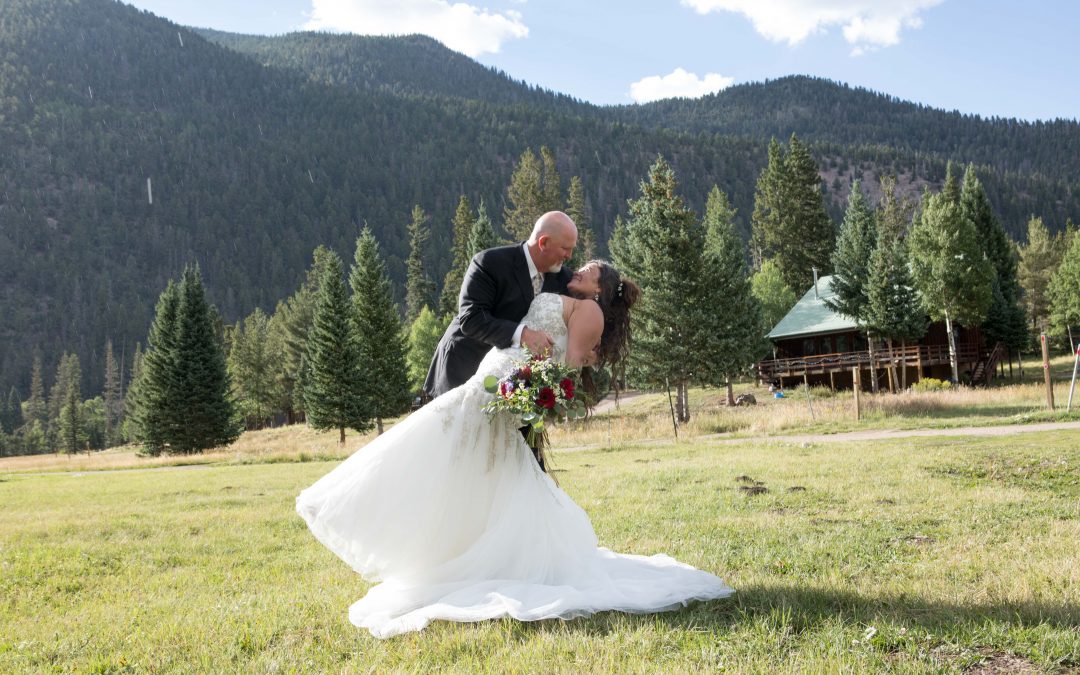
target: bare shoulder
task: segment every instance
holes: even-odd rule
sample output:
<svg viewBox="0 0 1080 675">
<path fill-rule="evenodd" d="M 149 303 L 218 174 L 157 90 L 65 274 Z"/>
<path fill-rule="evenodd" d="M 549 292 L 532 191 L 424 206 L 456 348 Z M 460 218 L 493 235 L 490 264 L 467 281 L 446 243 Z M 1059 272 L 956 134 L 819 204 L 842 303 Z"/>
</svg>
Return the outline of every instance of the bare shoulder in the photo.
<svg viewBox="0 0 1080 675">
<path fill-rule="evenodd" d="M 594 324 L 603 325 L 603 313 L 598 303 L 591 299 L 577 299 L 567 296 L 562 296 L 564 318 L 568 323 L 583 324 Z"/>
</svg>

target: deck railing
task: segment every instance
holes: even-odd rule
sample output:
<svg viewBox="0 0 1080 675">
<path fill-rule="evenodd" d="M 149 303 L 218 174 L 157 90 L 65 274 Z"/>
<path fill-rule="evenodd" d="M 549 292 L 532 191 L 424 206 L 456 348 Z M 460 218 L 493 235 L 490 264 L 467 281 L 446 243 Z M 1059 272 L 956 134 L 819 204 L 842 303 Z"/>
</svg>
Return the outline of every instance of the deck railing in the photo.
<svg viewBox="0 0 1080 675">
<path fill-rule="evenodd" d="M 758 363 L 759 378 L 770 379 L 776 376 L 793 376 L 812 373 L 849 372 L 853 368 L 886 368 L 890 365 L 916 367 L 949 363 L 948 345 L 910 345 L 912 346 L 875 349 L 873 363 L 868 350 L 764 360 Z M 957 359 L 959 363 L 976 363 L 984 359 L 988 352 L 971 345 L 957 345 Z"/>
</svg>

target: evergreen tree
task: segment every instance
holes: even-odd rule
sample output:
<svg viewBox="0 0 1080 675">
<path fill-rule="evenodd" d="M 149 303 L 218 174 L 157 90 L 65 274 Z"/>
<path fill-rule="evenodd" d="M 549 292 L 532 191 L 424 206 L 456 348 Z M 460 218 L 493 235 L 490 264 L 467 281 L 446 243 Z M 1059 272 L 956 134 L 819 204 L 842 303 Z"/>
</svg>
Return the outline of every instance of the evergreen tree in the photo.
<svg viewBox="0 0 1080 675">
<path fill-rule="evenodd" d="M 578 231 L 578 241 L 569 265 L 572 270 L 578 269 L 586 262 L 596 257 L 596 238 L 592 228 L 591 219 L 584 192 L 582 182 L 579 176 L 573 176 L 570 181 L 566 211 L 567 215 L 574 221 Z"/>
<path fill-rule="evenodd" d="M 407 360 L 411 390 L 418 393 L 422 390 L 430 364 L 439 341 L 451 318 L 452 314 L 444 314 L 442 318 L 438 317 L 433 311 L 425 307 L 417 318 L 412 324 L 409 331 Z"/>
<path fill-rule="evenodd" d="M 375 237 L 366 227 L 358 239 L 349 279 L 352 292 L 352 311 L 360 365 L 363 372 L 363 387 L 364 407 L 375 420 L 378 433 L 382 433 L 384 419 L 407 411 L 412 397 L 406 360 L 407 338 L 393 300 L 392 288 Z M 417 311 L 418 316 L 430 307 L 425 303 Z"/>
<path fill-rule="evenodd" d="M 37 421 L 43 428 L 47 421 L 47 409 L 44 389 L 42 360 L 40 355 L 36 355 L 33 360 L 31 380 L 30 396 L 26 403 L 25 416 L 27 425 Z"/>
<path fill-rule="evenodd" d="M 877 238 L 893 241 L 907 236 L 914 209 L 914 205 L 909 198 L 897 196 L 897 181 L 893 175 L 881 176 L 880 183 L 881 197 L 875 214 Z"/>
<path fill-rule="evenodd" d="M 865 325 L 869 334 L 885 338 L 891 351 L 897 339 L 903 344 L 910 340 L 916 340 L 925 335 L 928 324 L 911 276 L 905 239 L 893 236 L 889 230 L 879 231 L 876 245 L 869 262 L 869 273 L 865 286 L 867 304 L 864 313 Z M 894 364 L 889 371 L 894 386 L 906 387 L 906 383 L 897 383 Z"/>
<path fill-rule="evenodd" d="M 2 423 L 3 432 L 9 434 L 13 435 L 22 427 L 24 423 L 21 402 L 17 389 L 13 386 L 10 390 L 4 408 L 5 408 Z"/>
<path fill-rule="evenodd" d="M 504 227 L 514 239 L 520 241 L 528 238 L 536 221 L 545 211 L 545 195 L 543 186 L 541 165 L 531 148 L 527 148 L 522 154 L 512 174 L 507 190 L 507 205 L 504 210 Z"/>
<path fill-rule="evenodd" d="M 1056 335 L 1068 335 L 1070 342 L 1070 349 L 1076 351 L 1076 343 L 1071 328 L 1080 324 L 1080 237 L 1073 236 L 1061 262 L 1051 277 L 1047 290 L 1051 327 Z"/>
<path fill-rule="evenodd" d="M 1020 301 L 1020 285 L 1018 279 L 1018 260 L 1015 247 L 996 216 L 981 183 L 975 173 L 974 166 L 969 164 L 964 174 L 960 194 L 961 211 L 974 225 L 985 256 L 993 265 L 995 274 L 993 284 L 991 305 L 982 328 L 990 343 L 1001 342 L 1012 351 L 1022 349 L 1028 340 L 1026 321 Z"/>
<path fill-rule="evenodd" d="M 485 205 L 482 199 L 477 212 L 477 217 L 472 226 L 469 239 L 469 260 L 481 251 L 500 245 L 501 241 L 495 232 L 492 223 L 488 217 Z"/>
<path fill-rule="evenodd" d="M 177 385 L 176 360 L 175 353 L 177 338 L 177 317 L 180 300 L 179 287 L 171 279 L 159 298 L 154 319 L 149 332 L 147 350 L 138 361 L 138 377 L 134 376 L 128 393 L 133 404 L 131 412 L 134 438 L 142 444 L 145 452 L 152 455 L 162 454 L 174 436 L 174 429 L 183 422 L 175 416 L 171 403 L 175 398 L 174 392 Z"/>
<path fill-rule="evenodd" d="M 120 435 L 122 441 L 129 442 L 136 439 L 136 434 L 137 425 L 135 421 L 135 416 L 138 409 L 136 384 L 141 379 L 143 370 L 143 355 L 141 343 L 137 342 L 133 354 L 128 387 L 123 399 L 123 422 Z"/>
<path fill-rule="evenodd" d="M 751 248 L 754 267 L 760 268 L 764 260 L 772 256 L 784 234 L 782 216 L 784 209 L 782 202 L 784 186 L 787 182 L 783 148 L 774 136 L 770 142 L 768 149 L 768 160 L 757 181 L 754 199 L 754 208 L 751 220 Z"/>
<path fill-rule="evenodd" d="M 82 401 L 80 384 L 81 376 L 81 370 L 77 354 L 66 355 L 61 361 L 62 374 L 58 379 L 58 387 L 63 393 L 63 403 L 59 414 L 58 425 L 58 448 L 69 454 L 75 454 L 84 447 L 87 437 L 85 422 L 81 408 Z"/>
<path fill-rule="evenodd" d="M 427 225 L 428 216 L 420 206 L 416 204 L 412 211 L 412 220 L 408 227 L 410 242 L 410 253 L 406 263 L 407 274 L 406 283 L 406 319 L 411 322 L 419 313 L 422 307 L 431 305 L 434 299 L 435 285 L 425 270 L 424 259 L 424 250 L 430 236 L 430 232 Z"/>
<path fill-rule="evenodd" d="M 340 259 L 332 252 L 327 259 L 316 302 L 312 327 L 304 360 L 306 371 L 303 389 L 307 421 L 315 429 L 339 429 L 339 443 L 344 445 L 346 427 L 362 432 L 370 429 L 373 415 L 364 392 L 365 381 L 361 367 L 359 349 L 353 331 L 352 314 Z"/>
<path fill-rule="evenodd" d="M 278 376 L 283 361 L 282 344 L 270 332 L 269 319 L 261 309 L 257 308 L 235 327 L 227 361 L 227 368 L 233 384 L 238 410 L 245 420 L 246 428 L 257 429 L 265 426 L 277 408 L 282 396 L 279 390 L 281 382 Z"/>
<path fill-rule="evenodd" d="M 1020 247 L 1018 272 L 1019 282 L 1023 291 L 1025 308 L 1034 333 L 1048 328 L 1049 303 L 1047 293 L 1049 282 L 1060 260 L 1054 241 L 1041 218 L 1033 217 L 1028 221 L 1027 244 Z"/>
<path fill-rule="evenodd" d="M 546 146 L 541 146 L 541 152 L 542 177 L 540 210 L 533 222 L 546 212 L 561 209 L 563 203 L 561 185 L 561 178 L 557 170 L 555 154 Z M 530 224 L 530 234 L 532 227 Z"/>
<path fill-rule="evenodd" d="M 875 216 L 862 192 L 860 181 L 856 180 L 852 184 L 845 215 L 832 257 L 833 278 L 831 285 L 835 298 L 826 302 L 829 307 L 865 325 L 868 306 L 867 283 L 871 268 L 871 256 L 874 251 L 877 238 Z"/>
<path fill-rule="evenodd" d="M 458 297 L 470 259 L 469 241 L 474 219 L 472 206 L 469 200 L 465 195 L 461 195 L 452 223 L 453 251 L 451 266 L 445 277 L 439 304 L 439 311 L 443 314 L 455 314 L 458 307 Z"/>
<path fill-rule="evenodd" d="M 771 260 L 767 259 L 762 261 L 760 269 L 751 277 L 751 290 L 761 309 L 763 330 L 765 334 L 771 331 L 795 305 L 798 299 L 794 291 L 785 283 L 778 266 Z"/>
<path fill-rule="evenodd" d="M 956 355 L 954 321 L 966 325 L 978 325 L 984 320 L 992 299 L 994 272 L 993 265 L 984 257 L 974 224 L 963 214 L 959 201 L 959 191 L 954 178 L 939 195 L 924 195 L 922 208 L 912 225 L 908 243 L 914 284 L 920 295 L 923 306 L 933 320 L 944 320 L 947 329 L 953 381 L 959 381 L 959 370 Z"/>
<path fill-rule="evenodd" d="M 712 308 L 704 317 L 706 324 L 697 327 L 704 332 L 705 351 L 698 356 L 706 383 L 716 386 L 727 385 L 728 405 L 734 405 L 732 380 L 747 371 L 749 367 L 761 354 L 762 323 L 760 306 L 752 292 L 746 253 L 736 230 L 734 222 L 736 213 L 725 194 L 714 185 L 707 198 L 703 227 L 705 231 L 705 258 L 703 262 L 701 290 L 705 306 Z"/>
<path fill-rule="evenodd" d="M 105 352 L 105 372 L 103 396 L 104 447 L 110 447 L 116 443 L 118 439 L 116 438 L 122 413 L 121 402 L 121 388 L 120 375 L 114 354 L 112 340 L 107 340 Z"/>
<path fill-rule="evenodd" d="M 168 403 L 177 422 L 172 428 L 169 441 L 172 452 L 193 453 L 230 444 L 239 437 L 241 429 L 237 419 L 223 345 L 215 329 L 216 310 L 207 302 L 200 272 L 198 266 L 189 266 L 184 271 L 178 290 L 179 299 L 176 316 L 173 364 L 176 379 Z"/>
<path fill-rule="evenodd" d="M 313 252 L 312 262 L 300 287 L 292 296 L 277 305 L 271 324 L 275 339 L 281 341 L 283 352 L 282 370 L 279 374 L 282 399 L 281 407 L 290 423 L 302 421 L 305 409 L 303 390 L 305 359 L 309 335 L 313 324 L 315 306 L 321 281 L 332 253 L 327 247 L 319 246 Z"/>
<path fill-rule="evenodd" d="M 816 164 L 803 144 L 792 134 L 786 154 L 774 138 L 769 148 L 769 162 L 759 178 L 755 196 L 755 207 L 752 219 L 752 239 L 756 262 L 771 257 L 778 264 L 787 284 L 794 289 L 808 288 L 813 278 L 812 268 L 816 267 L 822 271 L 828 270 L 836 235 L 834 226 L 825 208 L 821 181 Z"/>
<path fill-rule="evenodd" d="M 676 193 L 677 184 L 674 172 L 661 156 L 650 169 L 648 179 L 641 183 L 641 196 L 629 202 L 630 219 L 617 227 L 611 243 L 611 248 L 617 266 L 643 288 L 643 296 L 633 313 L 635 348 L 631 355 L 632 375 L 644 384 L 673 386 L 677 391 L 676 416 L 681 424 L 689 420 L 687 389 L 690 383 L 706 376 L 701 366 L 701 355 L 707 351 L 704 336 L 714 311 L 707 303 L 713 299 L 704 293 L 703 275 L 705 235 L 694 214 Z"/>
</svg>

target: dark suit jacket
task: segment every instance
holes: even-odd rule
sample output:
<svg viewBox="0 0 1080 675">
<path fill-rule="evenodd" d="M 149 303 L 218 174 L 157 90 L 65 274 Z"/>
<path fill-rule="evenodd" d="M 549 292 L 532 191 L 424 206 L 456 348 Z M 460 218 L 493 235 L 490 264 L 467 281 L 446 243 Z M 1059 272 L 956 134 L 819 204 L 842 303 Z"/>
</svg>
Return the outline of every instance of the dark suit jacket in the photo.
<svg viewBox="0 0 1080 675">
<path fill-rule="evenodd" d="M 474 256 L 465 275 L 459 297 L 459 311 L 444 333 L 433 356 L 424 387 L 426 393 L 433 398 L 462 384 L 474 374 L 484 356 L 492 347 L 505 348 L 511 345 L 515 330 L 527 312 L 534 296 L 522 242 L 516 244 L 484 250 Z M 542 291 L 565 294 L 572 274 L 565 266 L 559 273 L 545 273 Z"/>
</svg>

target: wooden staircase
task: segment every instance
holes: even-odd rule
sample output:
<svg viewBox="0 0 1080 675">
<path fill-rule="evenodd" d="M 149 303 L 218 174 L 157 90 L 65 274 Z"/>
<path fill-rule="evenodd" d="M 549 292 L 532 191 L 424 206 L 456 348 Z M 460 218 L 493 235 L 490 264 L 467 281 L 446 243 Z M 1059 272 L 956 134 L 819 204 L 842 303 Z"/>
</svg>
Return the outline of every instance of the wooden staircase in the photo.
<svg viewBox="0 0 1080 675">
<path fill-rule="evenodd" d="M 1005 351 L 1005 345 L 999 341 L 986 357 L 978 362 L 972 374 L 972 384 L 988 386 L 996 371 L 997 364 L 1004 355 Z"/>
</svg>

